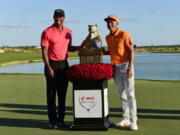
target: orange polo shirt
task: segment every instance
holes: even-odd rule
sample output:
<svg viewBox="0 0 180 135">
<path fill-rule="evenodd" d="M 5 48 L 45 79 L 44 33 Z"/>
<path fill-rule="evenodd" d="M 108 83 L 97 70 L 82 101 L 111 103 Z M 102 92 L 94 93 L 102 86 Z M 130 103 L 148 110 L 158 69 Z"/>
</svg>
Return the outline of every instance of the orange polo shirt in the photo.
<svg viewBox="0 0 180 135">
<path fill-rule="evenodd" d="M 130 53 L 128 49 L 127 50 L 127 46 L 132 45 L 133 45 L 133 43 L 130 36 L 128 32 L 123 31 L 119 29 L 113 34 L 110 34 L 106 36 L 106 41 L 108 46 L 109 54 L 110 52 L 111 62 L 113 64 L 121 64 L 125 62 L 128 62 L 130 59 Z"/>
</svg>

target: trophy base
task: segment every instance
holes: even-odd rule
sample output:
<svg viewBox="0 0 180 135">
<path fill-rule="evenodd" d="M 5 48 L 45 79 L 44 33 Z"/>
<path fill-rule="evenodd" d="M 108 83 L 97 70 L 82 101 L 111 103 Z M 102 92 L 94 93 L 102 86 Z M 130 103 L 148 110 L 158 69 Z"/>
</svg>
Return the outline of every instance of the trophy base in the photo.
<svg viewBox="0 0 180 135">
<path fill-rule="evenodd" d="M 105 122 L 104 125 L 75 125 L 73 124 L 70 129 L 72 130 L 85 131 L 93 130 L 94 131 L 107 131 L 110 126 L 112 125 L 112 121 L 109 120 Z"/>
<path fill-rule="evenodd" d="M 103 63 L 103 60 L 101 55 L 96 55 L 98 56 L 80 56 L 80 64 L 92 64 L 99 63 Z"/>
</svg>

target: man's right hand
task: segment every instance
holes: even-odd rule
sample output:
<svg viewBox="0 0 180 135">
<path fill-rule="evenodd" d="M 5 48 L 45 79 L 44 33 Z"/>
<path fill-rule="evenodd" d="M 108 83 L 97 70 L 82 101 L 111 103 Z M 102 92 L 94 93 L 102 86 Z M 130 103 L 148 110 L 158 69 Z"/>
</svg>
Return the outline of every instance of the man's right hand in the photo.
<svg viewBox="0 0 180 135">
<path fill-rule="evenodd" d="M 105 51 L 107 50 L 103 47 L 101 47 L 103 54 L 104 55 L 109 55 L 109 51 Z"/>
<path fill-rule="evenodd" d="M 50 77 L 54 77 L 55 76 L 54 71 L 51 67 L 46 68 L 48 69 L 48 74 Z"/>
</svg>

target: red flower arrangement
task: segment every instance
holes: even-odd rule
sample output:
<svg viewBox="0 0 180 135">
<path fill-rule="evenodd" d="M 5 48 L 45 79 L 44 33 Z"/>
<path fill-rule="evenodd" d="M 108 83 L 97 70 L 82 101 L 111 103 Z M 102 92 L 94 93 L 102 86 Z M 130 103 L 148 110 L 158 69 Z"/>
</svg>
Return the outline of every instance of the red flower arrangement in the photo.
<svg viewBox="0 0 180 135">
<path fill-rule="evenodd" d="M 113 69 L 111 64 L 77 64 L 72 66 L 68 69 L 67 73 L 67 77 L 71 80 L 96 80 L 107 79 L 111 79 L 113 76 Z"/>
</svg>

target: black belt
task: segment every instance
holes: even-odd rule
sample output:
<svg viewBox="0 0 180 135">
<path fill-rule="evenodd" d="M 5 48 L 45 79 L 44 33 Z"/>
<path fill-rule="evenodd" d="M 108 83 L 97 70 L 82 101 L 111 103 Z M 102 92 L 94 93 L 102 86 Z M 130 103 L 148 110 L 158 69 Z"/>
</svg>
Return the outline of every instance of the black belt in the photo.
<svg viewBox="0 0 180 135">
<path fill-rule="evenodd" d="M 56 63 L 63 63 L 68 61 L 66 60 L 56 60 L 58 61 L 53 60 L 49 60 L 49 62 Z"/>
<path fill-rule="evenodd" d="M 68 61 L 66 60 L 59 60 L 55 61 L 53 60 L 49 60 L 49 62 L 52 68 L 55 69 L 64 69 L 69 67 Z"/>
</svg>

